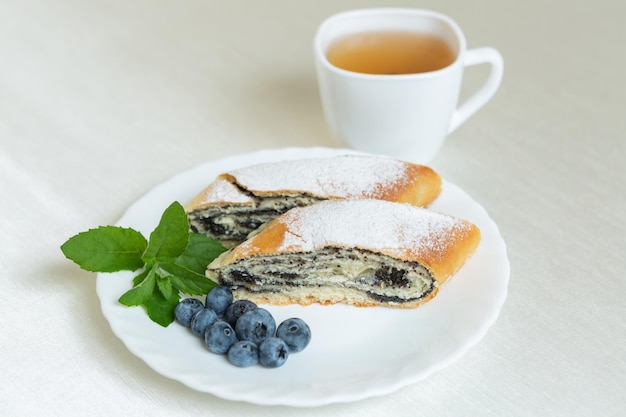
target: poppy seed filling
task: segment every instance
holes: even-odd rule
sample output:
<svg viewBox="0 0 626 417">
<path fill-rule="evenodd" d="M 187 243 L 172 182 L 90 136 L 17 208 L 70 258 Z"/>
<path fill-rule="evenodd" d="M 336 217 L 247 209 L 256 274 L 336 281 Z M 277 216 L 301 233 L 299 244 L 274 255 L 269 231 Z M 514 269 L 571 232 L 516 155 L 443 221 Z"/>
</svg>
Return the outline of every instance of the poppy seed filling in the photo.
<svg viewBox="0 0 626 417">
<path fill-rule="evenodd" d="M 203 234 L 223 243 L 226 247 L 231 247 L 244 241 L 249 234 L 264 224 L 270 221 L 294 207 L 306 206 L 325 199 L 305 194 L 287 194 L 276 196 L 269 196 L 259 197 L 240 187 L 240 192 L 244 193 L 255 202 L 251 205 L 231 204 L 205 208 L 188 213 L 191 232 Z"/>
<path fill-rule="evenodd" d="M 335 288 L 342 291 L 348 289 L 365 295 L 375 301 L 393 304 L 400 304 L 417 300 L 427 296 L 436 288 L 436 282 L 428 270 L 417 262 L 405 262 L 383 255 L 360 249 L 328 247 L 317 251 L 308 253 L 284 253 L 279 256 L 273 255 L 256 256 L 233 262 L 215 272 L 220 283 L 234 290 L 241 289 L 251 293 L 283 293 L 288 295 L 305 289 L 326 288 Z"/>
</svg>

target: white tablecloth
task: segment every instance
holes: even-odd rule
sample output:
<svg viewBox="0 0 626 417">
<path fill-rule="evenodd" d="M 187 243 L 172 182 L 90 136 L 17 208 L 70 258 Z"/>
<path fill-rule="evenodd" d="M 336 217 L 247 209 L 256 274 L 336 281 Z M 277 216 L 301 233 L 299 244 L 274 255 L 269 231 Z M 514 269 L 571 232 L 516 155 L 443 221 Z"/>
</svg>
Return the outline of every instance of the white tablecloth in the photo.
<svg viewBox="0 0 626 417">
<path fill-rule="evenodd" d="M 215 158 L 256 150 L 298 146 L 335 146 L 322 115 L 313 67 L 312 38 L 318 24 L 328 15 L 341 10 L 377 5 L 381 2 L 346 0 L 303 2 L 69 0 L 0 0 L 0 278 L 2 333 L 0 340 L 0 416 L 146 415 L 153 416 L 371 416 L 388 415 L 471 416 L 617 416 L 626 414 L 626 260 L 626 227 L 623 215 L 626 204 L 626 110 L 624 2 L 614 0 L 586 4 L 562 0 L 519 2 L 397 1 L 394 5 L 436 9 L 454 17 L 464 30 L 470 47 L 491 45 L 503 52 L 506 76 L 498 93 L 489 104 L 452 135 L 431 165 L 447 180 L 458 185 L 487 209 L 507 242 L 511 267 L 509 294 L 498 320 L 479 343 L 456 363 L 425 380 L 385 396 L 316 408 L 267 407 L 228 401 L 196 391 L 158 374 L 126 349 L 102 316 L 95 290 L 95 277 L 65 260 L 58 247 L 71 235 L 98 225 L 113 224 L 129 206 L 151 188 L 179 172 Z M 485 77 L 478 67 L 468 71 L 464 91 L 469 91 Z"/>
</svg>

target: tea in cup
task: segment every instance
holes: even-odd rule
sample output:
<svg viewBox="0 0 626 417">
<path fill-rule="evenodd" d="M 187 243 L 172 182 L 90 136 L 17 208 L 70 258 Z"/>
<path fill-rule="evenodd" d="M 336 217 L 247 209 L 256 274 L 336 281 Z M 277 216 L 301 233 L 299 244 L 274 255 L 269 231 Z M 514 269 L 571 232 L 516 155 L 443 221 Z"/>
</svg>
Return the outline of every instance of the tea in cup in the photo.
<svg viewBox="0 0 626 417">
<path fill-rule="evenodd" d="M 467 49 L 465 37 L 457 24 L 450 17 L 428 10 L 395 8 L 376 8 L 350 11 L 331 16 L 322 23 L 315 36 L 314 47 L 318 79 L 323 110 L 333 135 L 350 147 L 369 152 L 388 155 L 425 164 L 434 158 L 444 143 L 445 138 L 492 98 L 501 83 L 504 62 L 498 51 L 489 47 Z M 484 84 L 458 107 L 458 103 L 465 67 L 484 63 L 490 65 L 490 73 Z"/>
</svg>

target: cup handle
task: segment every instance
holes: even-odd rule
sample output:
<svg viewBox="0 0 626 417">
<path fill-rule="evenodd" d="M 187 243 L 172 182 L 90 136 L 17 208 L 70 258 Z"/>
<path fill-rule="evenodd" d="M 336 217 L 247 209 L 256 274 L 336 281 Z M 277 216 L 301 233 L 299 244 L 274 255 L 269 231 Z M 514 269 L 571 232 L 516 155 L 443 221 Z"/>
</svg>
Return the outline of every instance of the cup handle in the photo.
<svg viewBox="0 0 626 417">
<path fill-rule="evenodd" d="M 484 85 L 470 97 L 454 112 L 448 133 L 452 133 L 472 115 L 488 102 L 493 96 L 497 90 L 501 82 L 503 73 L 503 59 L 500 53 L 496 49 L 489 47 L 482 47 L 465 51 L 464 64 L 465 67 L 487 63 L 491 65 L 491 71 Z"/>
</svg>

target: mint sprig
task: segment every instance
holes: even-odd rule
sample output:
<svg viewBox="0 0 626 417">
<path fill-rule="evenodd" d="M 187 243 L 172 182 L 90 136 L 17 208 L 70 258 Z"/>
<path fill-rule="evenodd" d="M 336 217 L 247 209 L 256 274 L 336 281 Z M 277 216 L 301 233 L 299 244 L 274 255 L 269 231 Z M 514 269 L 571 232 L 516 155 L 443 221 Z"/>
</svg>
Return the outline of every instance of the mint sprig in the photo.
<svg viewBox="0 0 626 417">
<path fill-rule="evenodd" d="M 126 270 L 135 271 L 142 269 L 133 279 L 132 288 L 122 295 L 118 301 L 127 306 L 143 306 L 151 320 L 165 327 L 174 321 L 174 309 L 180 298 L 180 294 L 199 295 L 205 294 L 218 284 L 204 276 L 207 265 L 226 249 L 221 244 L 206 236 L 190 232 L 188 218 L 181 204 L 175 201 L 164 212 L 159 223 L 147 241 L 141 233 L 133 229 L 114 226 L 103 226 L 77 234 L 64 243 L 60 248 L 65 256 L 76 263 L 83 269 L 93 272 L 114 272 Z"/>
</svg>

